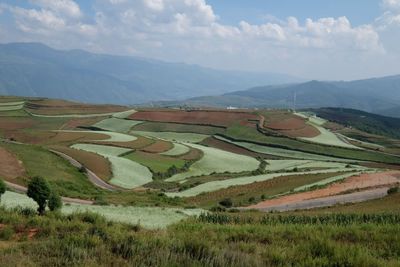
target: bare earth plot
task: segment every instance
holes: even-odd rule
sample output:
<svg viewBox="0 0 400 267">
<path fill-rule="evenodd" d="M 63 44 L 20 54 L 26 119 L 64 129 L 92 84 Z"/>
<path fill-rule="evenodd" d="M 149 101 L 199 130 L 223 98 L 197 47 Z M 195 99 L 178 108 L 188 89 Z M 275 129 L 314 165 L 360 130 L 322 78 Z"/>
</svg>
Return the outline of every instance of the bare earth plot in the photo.
<svg viewBox="0 0 400 267">
<path fill-rule="evenodd" d="M 25 170 L 21 161 L 19 161 L 17 157 L 5 149 L 1 147 L 0 148 L 0 176 L 1 178 L 5 178 L 7 180 L 12 180 L 16 178 L 24 176 L 25 172 Z"/>
</svg>

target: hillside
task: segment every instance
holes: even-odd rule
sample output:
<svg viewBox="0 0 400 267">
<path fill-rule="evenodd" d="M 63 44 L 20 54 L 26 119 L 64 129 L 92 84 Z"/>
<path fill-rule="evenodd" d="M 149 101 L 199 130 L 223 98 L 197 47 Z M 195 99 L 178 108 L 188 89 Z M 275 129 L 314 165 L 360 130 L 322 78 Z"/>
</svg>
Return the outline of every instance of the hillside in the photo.
<svg viewBox="0 0 400 267">
<path fill-rule="evenodd" d="M 0 45 L 0 95 L 36 96 L 67 99 L 92 103 L 133 104 L 162 100 L 172 100 L 183 99 L 197 96 L 224 93 L 263 84 L 274 84 L 298 81 L 296 78 L 281 74 L 228 71 L 222 71 L 179 63 L 169 63 L 145 58 L 116 56 L 95 54 L 80 50 L 62 51 L 56 50 L 39 43 L 13 43 Z"/>
<path fill-rule="evenodd" d="M 390 137 L 400 139 L 400 119 L 378 115 L 351 109 L 335 108 L 323 108 L 319 109 L 313 109 L 312 111 L 316 113 L 319 117 L 347 126 L 353 127 L 359 130 L 364 131 L 368 133 Z"/>
<path fill-rule="evenodd" d="M 224 107 L 229 106 L 239 107 L 278 108 L 285 108 L 290 109 L 294 108 L 294 98 L 296 94 L 296 108 L 306 108 L 335 107 L 340 107 L 356 109 L 379 114 L 400 117 L 400 76 L 395 76 L 364 80 L 345 82 L 334 82 L 312 81 L 298 84 L 278 85 L 274 85 L 259 87 L 255 87 L 247 90 L 228 93 L 218 96 L 197 97 L 178 103 L 162 103 L 162 105 L 173 105 L 212 106 Z"/>
</svg>

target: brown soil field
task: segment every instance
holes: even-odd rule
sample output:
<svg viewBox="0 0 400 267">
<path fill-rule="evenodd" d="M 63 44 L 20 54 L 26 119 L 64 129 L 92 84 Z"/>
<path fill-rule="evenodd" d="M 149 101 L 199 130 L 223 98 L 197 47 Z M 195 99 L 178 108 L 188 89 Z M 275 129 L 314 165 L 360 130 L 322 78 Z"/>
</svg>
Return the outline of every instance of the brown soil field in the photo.
<svg viewBox="0 0 400 267">
<path fill-rule="evenodd" d="M 72 119 L 68 121 L 60 127 L 60 130 L 73 130 L 80 126 L 87 127 L 89 127 L 98 122 L 104 119 L 102 118 L 75 118 L 77 119 Z"/>
<path fill-rule="evenodd" d="M 325 188 L 313 191 L 299 193 L 261 202 L 255 205 L 249 206 L 249 208 L 266 208 L 271 206 L 288 204 L 291 203 L 295 203 L 300 201 L 331 196 L 336 195 L 354 190 L 364 189 L 382 186 L 389 185 L 399 184 L 400 180 L 400 171 L 388 171 L 386 172 L 375 173 L 369 174 L 362 174 L 358 176 L 354 176 L 347 179 L 345 181 L 332 184 Z"/>
<path fill-rule="evenodd" d="M 105 181 L 108 181 L 112 175 L 110 162 L 103 157 L 97 154 L 81 150 L 79 150 L 63 146 L 57 145 L 48 146 L 48 148 L 65 154 L 71 157 L 93 172 L 99 177 Z"/>
<path fill-rule="evenodd" d="M 153 140 L 145 137 L 139 136 L 138 136 L 136 140 L 128 142 L 112 142 L 102 141 L 100 142 L 88 141 L 85 143 L 90 143 L 102 145 L 106 145 L 118 147 L 134 149 L 141 149 L 151 145 L 156 141 Z"/>
<path fill-rule="evenodd" d="M 104 140 L 109 138 L 107 135 L 98 133 L 78 132 L 50 132 L 55 134 L 54 135 L 54 136 L 48 139 L 43 141 L 43 144 L 51 144 L 70 143 L 75 143 L 88 141 L 95 140 Z"/>
<path fill-rule="evenodd" d="M 301 137 L 312 138 L 317 136 L 320 135 L 320 131 L 316 128 L 310 125 L 305 125 L 303 128 L 294 130 L 280 130 L 279 132 L 287 136 L 296 138 Z"/>
<path fill-rule="evenodd" d="M 142 149 L 140 149 L 144 152 L 153 153 L 160 153 L 165 152 L 173 148 L 173 144 L 170 142 L 165 141 L 161 140 L 156 140 L 155 142 L 150 145 L 145 147 Z"/>
<path fill-rule="evenodd" d="M 264 127 L 268 129 L 276 131 L 280 133 L 289 137 L 295 137 L 293 138 L 301 137 L 305 137 L 310 138 L 318 136 L 320 133 L 318 129 L 312 126 L 307 124 L 307 120 L 291 113 L 285 112 L 276 112 L 265 115 Z"/>
<path fill-rule="evenodd" d="M 30 127 L 35 123 L 34 120 L 33 120 L 29 118 L 17 118 L 19 119 L 8 117 L 0 117 L 0 130 L 4 130 L 8 131 L 11 130 L 16 130 L 25 129 Z"/>
<path fill-rule="evenodd" d="M 92 105 L 80 103 L 71 102 L 62 100 L 54 100 L 46 99 L 44 100 L 32 100 L 26 103 L 25 107 L 31 112 L 36 114 L 45 115 L 53 115 L 76 114 L 89 114 L 117 112 L 127 110 L 126 107 L 111 105 Z"/>
<path fill-rule="evenodd" d="M 243 148 L 230 143 L 225 142 L 217 139 L 213 137 L 209 137 L 201 142 L 200 144 L 216 148 L 230 152 L 234 153 L 248 156 L 253 157 L 259 157 L 271 159 L 277 159 L 277 157 L 270 156 L 265 154 L 257 153 Z"/>
<path fill-rule="evenodd" d="M 17 157 L 2 147 L 0 147 L 0 177 L 1 177 L 9 181 L 13 181 L 12 180 L 25 175 L 25 170 L 21 161 L 19 161 Z"/>
<path fill-rule="evenodd" d="M 190 148 L 190 151 L 187 153 L 183 155 L 175 157 L 177 158 L 190 161 L 194 161 L 198 160 L 203 156 L 203 152 L 201 150 L 193 148 Z"/>
<path fill-rule="evenodd" d="M 170 111 L 140 111 L 133 114 L 128 118 L 135 120 L 139 120 L 159 122 L 163 122 L 182 123 L 187 124 L 206 125 L 222 127 L 227 127 L 232 124 L 236 122 L 252 120 L 259 120 L 259 116 L 248 112 L 239 112 L 217 111 Z"/>
</svg>

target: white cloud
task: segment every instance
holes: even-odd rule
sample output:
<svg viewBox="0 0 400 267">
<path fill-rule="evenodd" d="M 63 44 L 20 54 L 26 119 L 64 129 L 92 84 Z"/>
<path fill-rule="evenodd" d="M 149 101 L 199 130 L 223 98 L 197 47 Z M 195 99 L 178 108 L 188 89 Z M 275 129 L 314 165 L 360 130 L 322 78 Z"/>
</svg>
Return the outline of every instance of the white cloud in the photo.
<svg viewBox="0 0 400 267">
<path fill-rule="evenodd" d="M 84 14 L 77 3 L 71 0 L 29 0 L 35 7 L 29 9 L 16 6 L 7 6 L 6 10 L 14 14 L 16 27 L 21 31 L 20 36 L 36 41 L 40 41 L 62 48 L 80 48 L 115 54 L 131 54 L 168 60 L 202 64 L 214 67 L 263 70 L 284 72 L 298 69 L 298 76 L 315 69 L 320 70 L 321 66 L 311 66 L 311 62 L 321 62 L 318 64 L 337 64 L 338 73 L 349 75 L 348 69 L 356 67 L 347 63 L 349 57 L 360 58 L 382 56 L 386 50 L 380 36 L 380 28 L 372 24 L 353 26 L 347 17 L 310 19 L 301 22 L 293 16 L 283 20 L 266 15 L 267 23 L 253 24 L 247 21 L 242 21 L 237 25 L 227 25 L 222 23 L 212 7 L 203 0 L 95 0 L 93 6 L 95 15 Z M 382 5 L 384 13 L 380 21 L 385 20 L 385 25 L 400 20 L 400 0 L 383 0 Z M 14 41 L 0 35 L 0 41 Z M 340 62 L 346 62 L 339 68 Z M 305 68 L 309 64 L 309 69 Z"/>
</svg>

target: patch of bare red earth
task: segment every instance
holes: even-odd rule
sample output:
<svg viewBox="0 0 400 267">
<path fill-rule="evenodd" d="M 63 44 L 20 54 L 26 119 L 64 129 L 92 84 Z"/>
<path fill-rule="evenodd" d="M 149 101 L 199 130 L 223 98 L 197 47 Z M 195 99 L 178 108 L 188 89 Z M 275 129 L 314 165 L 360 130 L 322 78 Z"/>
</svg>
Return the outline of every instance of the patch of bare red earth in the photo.
<svg viewBox="0 0 400 267">
<path fill-rule="evenodd" d="M 277 131 L 287 136 L 296 138 L 297 137 L 301 137 L 312 138 L 318 136 L 320 133 L 318 129 L 312 126 L 307 124 L 305 119 L 295 115 L 289 115 L 285 116 L 278 116 L 266 124 L 265 127 L 269 129 Z"/>
<path fill-rule="evenodd" d="M 131 115 L 129 118 L 135 120 L 139 120 L 159 122 L 167 122 L 189 124 L 204 125 L 208 125 L 220 127 L 227 127 L 232 124 L 237 122 L 253 120 L 251 121 L 259 121 L 259 116 L 255 114 L 248 112 L 243 112 L 211 111 L 140 111 Z"/>
<path fill-rule="evenodd" d="M 399 184 L 400 180 L 400 171 L 386 171 L 386 172 L 363 174 L 356 176 L 351 177 L 342 182 L 335 183 L 323 189 L 312 191 L 299 193 L 285 196 L 261 202 L 255 205 L 250 206 L 247 208 L 259 209 L 263 209 L 275 206 L 282 205 L 286 205 L 303 201 L 337 195 L 345 193 L 351 191 L 355 190 L 359 190 Z"/>
<path fill-rule="evenodd" d="M 25 172 L 22 162 L 19 161 L 17 157 L 5 149 L 1 147 L 0 148 L 0 177 L 4 177 L 7 180 L 12 180 L 16 178 L 24 176 Z"/>
</svg>

